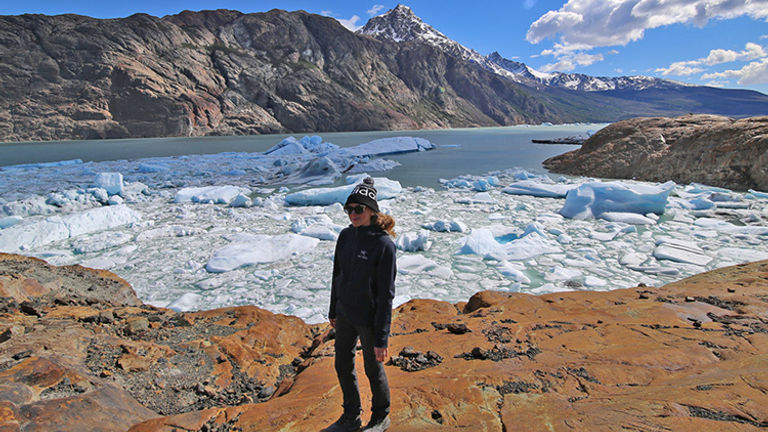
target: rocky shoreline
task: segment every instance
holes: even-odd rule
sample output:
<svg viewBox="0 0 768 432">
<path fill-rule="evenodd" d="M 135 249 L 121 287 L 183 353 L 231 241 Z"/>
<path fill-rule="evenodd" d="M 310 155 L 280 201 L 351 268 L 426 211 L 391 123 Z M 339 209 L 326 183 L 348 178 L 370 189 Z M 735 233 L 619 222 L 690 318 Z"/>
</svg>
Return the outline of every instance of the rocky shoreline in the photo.
<svg viewBox="0 0 768 432">
<path fill-rule="evenodd" d="M 670 180 L 683 184 L 695 182 L 740 191 L 751 189 L 768 191 L 768 116 L 746 118 L 738 120 L 716 115 L 686 115 L 674 118 L 658 117 L 649 118 L 643 117 L 616 122 L 596 132 L 579 149 L 545 160 L 543 164 L 547 169 L 557 173 L 621 179 L 635 179 L 644 181 L 663 182 Z"/>
<path fill-rule="evenodd" d="M 768 315 L 768 260 L 716 270 L 661 287 L 641 286 L 607 292 L 578 291 L 537 296 L 489 291 L 479 292 L 465 303 L 452 304 L 431 300 L 413 300 L 395 309 L 388 367 L 393 397 L 393 430 L 414 431 L 456 429 L 498 431 L 507 430 L 756 430 L 768 427 Z M 112 273 L 78 267 L 55 267 L 37 259 L 0 253 L 0 431 L 62 430 L 121 431 L 168 431 L 179 430 L 302 431 L 323 429 L 340 414 L 340 394 L 333 369 L 333 334 L 326 324 L 310 326 L 295 317 L 274 314 L 252 306 L 183 313 L 141 304 L 127 283 Z M 365 400 L 368 383 L 361 382 Z"/>
</svg>

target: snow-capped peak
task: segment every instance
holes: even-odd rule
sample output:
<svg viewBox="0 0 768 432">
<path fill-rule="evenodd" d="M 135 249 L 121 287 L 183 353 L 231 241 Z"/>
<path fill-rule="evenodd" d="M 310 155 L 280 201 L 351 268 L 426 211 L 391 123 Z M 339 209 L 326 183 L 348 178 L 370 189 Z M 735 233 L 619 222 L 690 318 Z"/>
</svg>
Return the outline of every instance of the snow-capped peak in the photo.
<svg viewBox="0 0 768 432">
<path fill-rule="evenodd" d="M 473 62 L 496 74 L 510 78 L 522 84 L 534 87 L 556 87 L 580 91 L 601 91 L 627 89 L 641 90 L 649 88 L 666 88 L 680 85 L 671 81 L 641 76 L 597 77 L 581 74 L 554 72 L 547 73 L 535 70 L 523 63 L 504 58 L 497 52 L 485 56 L 456 42 L 423 21 L 407 6 L 399 4 L 394 8 L 381 15 L 371 18 L 357 33 L 368 35 L 381 40 L 396 42 L 420 41 L 439 48 L 449 55 Z"/>
<path fill-rule="evenodd" d="M 483 55 L 458 43 L 424 22 L 407 6 L 400 4 L 396 7 L 384 14 L 371 18 L 366 25 L 357 31 L 358 33 L 372 36 L 378 39 L 399 42 L 418 40 L 439 48 L 450 55 L 474 62 L 498 74 L 511 77 L 512 73 L 490 61 Z"/>
<path fill-rule="evenodd" d="M 444 43 L 451 43 L 458 44 L 443 34 L 424 22 L 417 16 L 413 12 L 408 6 L 398 4 L 396 8 L 390 10 L 386 13 L 372 18 L 360 29 L 356 32 L 363 34 L 371 35 L 379 39 L 391 40 L 397 42 L 420 39 L 438 46 Z"/>
</svg>

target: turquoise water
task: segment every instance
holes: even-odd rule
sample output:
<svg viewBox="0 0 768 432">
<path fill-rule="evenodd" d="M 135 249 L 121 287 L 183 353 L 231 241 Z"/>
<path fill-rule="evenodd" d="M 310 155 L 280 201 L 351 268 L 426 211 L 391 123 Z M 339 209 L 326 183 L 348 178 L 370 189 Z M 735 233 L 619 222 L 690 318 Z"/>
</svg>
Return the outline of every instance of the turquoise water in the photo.
<svg viewBox="0 0 768 432">
<path fill-rule="evenodd" d="M 481 175 L 490 171 L 518 167 L 533 170 L 540 170 L 542 160 L 578 148 L 572 145 L 532 144 L 531 139 L 544 139 L 578 135 L 601 128 L 605 124 L 585 124 L 562 126 L 522 126 L 487 128 L 403 131 L 349 132 L 320 133 L 324 140 L 344 147 L 355 145 L 377 139 L 398 136 L 413 136 L 427 139 L 439 147 L 427 156 L 417 153 L 387 156 L 403 165 L 387 172 L 386 176 L 398 180 L 405 186 L 437 186 L 441 178 L 450 178 L 465 174 Z M 190 137 L 15 143 L 0 143 L 0 166 L 79 159 L 86 162 L 229 152 L 263 152 L 291 134 L 275 135 L 221 137 Z M 292 134 L 298 138 L 306 134 Z"/>
</svg>

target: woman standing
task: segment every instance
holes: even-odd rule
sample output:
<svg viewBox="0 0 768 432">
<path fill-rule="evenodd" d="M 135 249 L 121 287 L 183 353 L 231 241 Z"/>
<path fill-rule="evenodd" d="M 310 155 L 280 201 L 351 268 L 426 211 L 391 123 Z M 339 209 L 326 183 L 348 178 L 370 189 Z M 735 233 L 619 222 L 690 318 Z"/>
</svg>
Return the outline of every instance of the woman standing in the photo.
<svg viewBox="0 0 768 432">
<path fill-rule="evenodd" d="M 388 383 L 383 364 L 388 355 L 388 341 L 392 312 L 392 303 L 395 293 L 396 259 L 395 247 L 391 238 L 395 235 L 393 228 L 395 223 L 393 218 L 379 212 L 373 180 L 367 177 L 362 184 L 357 185 L 347 200 L 344 208 L 352 224 L 340 232 L 335 251 L 329 314 L 330 323 L 336 329 L 335 344 L 335 367 L 342 392 L 344 413 L 334 424 L 327 428 L 326 432 L 359 431 L 361 426 L 361 405 L 354 362 L 358 337 L 362 346 L 365 370 L 372 392 L 372 416 L 364 431 L 379 432 L 387 430 L 390 424 L 389 414 L 390 396 Z"/>
</svg>

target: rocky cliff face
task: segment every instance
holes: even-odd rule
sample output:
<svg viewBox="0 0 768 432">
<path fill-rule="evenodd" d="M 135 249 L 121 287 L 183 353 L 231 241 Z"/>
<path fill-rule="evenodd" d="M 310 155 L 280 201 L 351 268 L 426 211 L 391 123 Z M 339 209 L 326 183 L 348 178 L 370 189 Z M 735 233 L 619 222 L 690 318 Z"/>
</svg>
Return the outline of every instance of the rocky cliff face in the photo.
<svg viewBox="0 0 768 432">
<path fill-rule="evenodd" d="M 183 13 L 158 19 L 141 13 L 122 19 L 102 20 L 73 15 L 49 16 L 38 15 L 0 16 L 0 141 L 248 134 L 486 126 L 548 122 L 610 121 L 643 114 L 663 114 L 706 110 L 736 115 L 766 111 L 768 96 L 757 93 L 719 94 L 716 104 L 707 91 L 691 98 L 684 87 L 673 105 L 653 94 L 569 91 L 557 86 L 541 89 L 538 80 L 531 81 L 533 87 L 516 82 L 515 75 L 440 34 L 442 43 L 430 44 L 421 39 L 394 41 L 350 32 L 333 19 L 303 12 L 273 11 L 255 14 L 221 10 Z"/>
<path fill-rule="evenodd" d="M 638 118 L 615 123 L 599 131 L 589 138 L 580 149 L 546 160 L 543 165 L 552 171 L 569 174 L 663 182 L 670 180 L 683 184 L 695 182 L 737 190 L 757 189 L 768 190 L 768 117 L 758 117 L 735 120 L 721 116 L 701 115 L 690 115 L 674 118 Z"/>
<path fill-rule="evenodd" d="M 768 321 L 765 317 L 768 261 L 717 270 L 662 287 L 641 286 L 609 292 L 568 292 L 538 296 L 487 291 L 476 294 L 467 302 L 454 305 L 433 300 L 413 300 L 395 310 L 387 371 L 393 392 L 393 431 L 468 430 L 594 430 L 757 431 L 768 426 Z M 0 253 L 0 430 L 31 430 L 158 431 L 185 430 L 302 431 L 323 429 L 341 414 L 341 397 L 333 368 L 333 334 L 325 325 L 309 326 L 294 317 L 275 315 L 252 306 L 182 314 L 138 304 L 127 285 L 112 274 L 76 267 L 56 268 L 34 259 Z M 367 385 L 361 380 L 363 401 L 369 400 Z M 107 293 L 116 294 L 111 301 L 100 297 Z"/>
<path fill-rule="evenodd" d="M 124 19 L 102 20 L 73 15 L 51 16 L 32 15 L 0 17 L 0 140 L 104 138 L 347 130 L 368 130 L 490 125 L 572 119 L 571 115 L 521 90 L 512 82 L 495 81 L 486 71 L 452 58 L 436 48 L 421 45 L 397 46 L 351 33 L 333 19 L 300 12 L 289 13 L 277 10 L 256 14 L 219 10 L 155 18 L 141 13 Z"/>
</svg>

